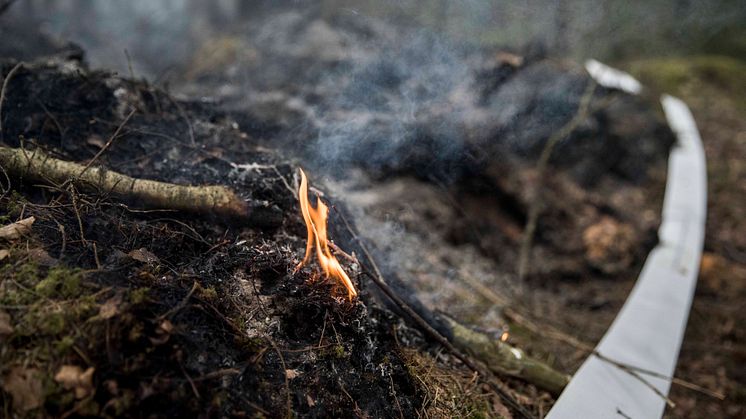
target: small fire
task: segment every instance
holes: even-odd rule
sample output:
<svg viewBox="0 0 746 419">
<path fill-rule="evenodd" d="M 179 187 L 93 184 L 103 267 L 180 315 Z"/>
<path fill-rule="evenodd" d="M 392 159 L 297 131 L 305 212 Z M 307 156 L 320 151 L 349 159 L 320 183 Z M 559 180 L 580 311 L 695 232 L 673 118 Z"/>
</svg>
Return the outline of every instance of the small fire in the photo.
<svg viewBox="0 0 746 419">
<path fill-rule="evenodd" d="M 302 213 L 307 229 L 307 242 L 305 254 L 303 259 L 294 270 L 298 271 L 309 260 L 313 248 L 315 247 L 319 264 L 326 278 L 332 277 L 343 284 L 347 290 L 349 299 L 352 300 L 357 294 L 354 285 L 338 261 L 331 253 L 327 237 L 327 228 L 328 208 L 317 196 L 317 204 L 315 209 L 310 204 L 308 196 L 308 181 L 306 176 L 301 168 L 301 182 L 298 193 Z"/>
</svg>

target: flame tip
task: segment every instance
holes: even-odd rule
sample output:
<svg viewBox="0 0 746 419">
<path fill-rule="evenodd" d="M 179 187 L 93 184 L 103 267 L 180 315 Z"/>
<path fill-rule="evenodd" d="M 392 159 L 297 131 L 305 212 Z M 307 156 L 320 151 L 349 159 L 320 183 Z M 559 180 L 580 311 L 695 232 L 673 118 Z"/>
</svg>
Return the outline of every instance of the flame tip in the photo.
<svg viewBox="0 0 746 419">
<path fill-rule="evenodd" d="M 308 181 L 304 171 L 299 167 L 301 175 L 301 182 L 299 187 L 298 196 L 301 208 L 301 212 L 307 227 L 307 241 L 305 254 L 303 259 L 296 268 L 297 272 L 309 259 L 314 246 L 315 248 L 318 261 L 321 268 L 326 278 L 332 277 L 343 284 L 347 290 L 350 301 L 358 295 L 352 282 L 335 256 L 331 254 L 327 234 L 328 206 L 317 196 L 316 207 L 311 206 L 308 197 Z"/>
</svg>

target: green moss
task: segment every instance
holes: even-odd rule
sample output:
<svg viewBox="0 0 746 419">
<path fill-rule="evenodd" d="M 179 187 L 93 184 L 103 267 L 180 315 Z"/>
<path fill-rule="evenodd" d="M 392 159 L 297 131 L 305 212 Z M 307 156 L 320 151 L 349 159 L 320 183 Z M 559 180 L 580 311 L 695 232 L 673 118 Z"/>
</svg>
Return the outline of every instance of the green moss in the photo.
<svg viewBox="0 0 746 419">
<path fill-rule="evenodd" d="M 131 408 L 135 399 L 135 394 L 130 390 L 126 389 L 122 391 L 122 395 L 118 397 L 111 399 L 106 405 L 105 410 L 101 413 L 106 413 L 110 414 L 114 417 L 118 417 L 121 416 Z"/>
<path fill-rule="evenodd" d="M 8 266 L 9 270 L 12 274 L 15 280 L 21 284 L 25 285 L 29 285 L 34 284 L 38 281 L 39 275 L 39 270 L 38 266 L 34 263 L 26 263 L 14 269 L 12 266 Z"/>
<path fill-rule="evenodd" d="M 228 399 L 229 398 L 229 394 L 224 390 L 220 390 L 215 393 L 211 401 L 212 406 L 219 409 L 223 406 Z"/>
<path fill-rule="evenodd" d="M 100 307 L 96 301 L 95 297 L 92 295 L 86 295 L 77 299 L 76 299 L 70 309 L 71 313 L 75 318 L 77 320 L 83 320 L 88 318 L 98 313 Z"/>
<path fill-rule="evenodd" d="M 200 287 L 198 293 L 199 297 L 209 301 L 215 300 L 217 297 L 217 293 L 215 289 L 213 287 L 205 288 Z"/>
<path fill-rule="evenodd" d="M 57 356 L 61 356 L 67 353 L 73 346 L 75 342 L 74 338 L 69 335 L 63 337 L 54 343 L 54 349 L 57 354 Z"/>
<path fill-rule="evenodd" d="M 343 345 L 337 344 L 332 347 L 331 355 L 339 359 L 344 358 L 348 355 L 347 354 Z"/>
<path fill-rule="evenodd" d="M 65 330 L 66 320 L 63 311 L 56 311 L 48 312 L 40 308 L 29 310 L 25 317 L 25 321 L 29 327 L 29 332 L 33 334 L 38 333 L 49 335 L 59 335 Z"/>
<path fill-rule="evenodd" d="M 13 279 L 6 282 L 0 288 L 0 304 L 14 306 L 21 306 L 31 304 L 38 300 L 38 296 L 30 289 L 39 279 L 38 267 L 32 263 L 27 263 L 19 266 L 7 265 L 0 268 L 0 277 Z"/>
<path fill-rule="evenodd" d="M 133 305 L 137 305 L 145 303 L 147 301 L 150 288 L 146 287 L 141 287 L 143 288 L 138 288 L 130 291 L 129 297 L 130 301 Z"/>
<path fill-rule="evenodd" d="M 82 274 L 79 270 L 62 267 L 56 267 L 49 270 L 46 277 L 35 285 L 35 291 L 41 295 L 47 297 L 54 297 L 71 298 L 80 294 L 81 290 L 81 286 Z"/>
<path fill-rule="evenodd" d="M 143 335 L 144 331 L 144 327 L 142 323 L 137 323 L 133 325 L 128 334 L 128 340 L 131 342 L 135 342 L 140 339 Z"/>
<path fill-rule="evenodd" d="M 8 197 L 8 202 L 6 206 L 7 215 L 12 219 L 18 216 L 21 212 L 24 206 L 28 202 L 24 196 L 17 191 L 13 189 Z"/>
</svg>

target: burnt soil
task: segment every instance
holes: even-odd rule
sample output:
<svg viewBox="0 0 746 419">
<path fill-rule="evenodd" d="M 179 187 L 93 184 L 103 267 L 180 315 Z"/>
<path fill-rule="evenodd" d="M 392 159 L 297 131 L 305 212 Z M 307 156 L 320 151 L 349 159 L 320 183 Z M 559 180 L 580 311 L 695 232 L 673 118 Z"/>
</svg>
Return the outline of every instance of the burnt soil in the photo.
<svg viewBox="0 0 746 419">
<path fill-rule="evenodd" d="M 285 416 L 288 410 L 309 417 L 341 416 L 356 409 L 373 416 L 413 416 L 421 398 L 397 349 L 392 330 L 397 320 L 363 298 L 350 303 L 308 267 L 293 275 L 300 251 L 305 245 L 305 229 L 289 184 L 295 184 L 291 166 L 255 146 L 223 116 L 189 103 L 178 103 L 147 83 L 123 79 L 105 72 L 88 72 L 73 60 L 64 64 L 44 62 L 24 65 L 15 75 L 6 93 L 3 130 L 6 145 L 45 150 L 54 156 L 75 161 L 89 161 L 123 121 L 131 109 L 137 110 L 99 163 L 133 176 L 179 183 L 231 185 L 249 200 L 260 201 L 282 214 L 278 222 L 248 229 L 204 216 L 190 217 L 166 211 L 142 212 L 110 199 L 105 192 L 81 193 L 68 184 L 44 188 L 17 182 L 2 196 L 5 220 L 35 216 L 32 236 L 9 245 L 10 255 L 3 262 L 2 308 L 8 311 L 14 332 L 3 337 L 2 364 L 6 370 L 18 365 L 43 377 L 42 411 L 49 415 L 156 416 Z M 79 401 L 51 378 L 62 365 L 94 366 L 96 388 Z M 2 398 L 5 412 L 26 410 L 4 392 Z M 261 164 L 262 169 L 235 169 L 224 155 L 241 162 Z M 396 404 L 391 401 L 398 394 L 404 395 Z M 13 62 L 2 66 L 6 75 Z"/>
</svg>

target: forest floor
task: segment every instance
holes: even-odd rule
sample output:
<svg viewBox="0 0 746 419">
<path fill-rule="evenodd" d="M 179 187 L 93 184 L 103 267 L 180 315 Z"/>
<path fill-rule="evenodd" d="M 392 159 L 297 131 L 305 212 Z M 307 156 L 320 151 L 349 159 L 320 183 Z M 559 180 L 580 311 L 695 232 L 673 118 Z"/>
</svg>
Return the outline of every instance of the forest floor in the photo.
<svg viewBox="0 0 746 419">
<path fill-rule="evenodd" d="M 746 157 L 746 105 L 744 101 L 746 65 L 743 61 L 722 56 L 698 56 L 675 59 L 667 58 L 642 60 L 624 65 L 645 83 L 655 89 L 679 96 L 690 106 L 703 139 L 708 168 L 708 212 L 704 250 L 699 280 L 675 376 L 717 391 L 725 395 L 726 399 L 722 401 L 676 386 L 672 388 L 671 397 L 678 405 L 666 413 L 667 417 L 697 418 L 702 417 L 742 417 L 746 412 L 746 372 L 743 367 L 746 357 L 746 314 L 742 308 L 746 297 Z"/>
<path fill-rule="evenodd" d="M 519 417 L 493 390 L 497 385 L 534 416 L 545 415 L 555 399 L 550 393 L 516 378 L 475 374 L 393 307 L 367 278 L 371 261 L 362 259 L 365 242 L 386 277 L 404 297 L 510 343 L 564 373 L 572 373 L 588 355 L 585 349 L 550 338 L 548 330 L 560 331 L 592 346 L 604 334 L 631 289 L 648 251 L 655 245 L 668 149 L 672 140 L 653 97 L 638 98 L 601 88 L 588 90 L 588 77 L 572 63 L 499 51 L 469 51 L 464 69 L 458 56 L 445 71 L 428 60 L 421 69 L 417 52 L 439 44 L 424 36 L 399 55 L 384 47 L 378 57 L 360 45 L 391 35 L 376 23 L 341 20 L 330 24 L 287 14 L 267 23 L 267 27 L 289 26 L 273 51 L 263 51 L 263 35 L 208 40 L 176 84 L 179 96 L 144 80 L 88 69 L 79 48 L 8 29 L 0 46 L 0 73 L 6 82 L 0 102 L 3 146 L 41 151 L 60 159 L 98 165 L 134 177 L 183 184 L 220 184 L 236 190 L 261 216 L 241 224 L 209 214 L 185 214 L 163 209 L 146 209 L 103 190 L 0 176 L 2 225 L 27 219 L 23 234 L 0 238 L 0 402 L 4 417 L 70 416 L 340 417 Z M 744 414 L 742 302 L 746 292 L 746 232 L 744 205 L 746 142 L 739 79 L 704 69 L 693 79 L 657 76 L 650 62 L 633 64 L 643 81 L 681 96 L 691 105 L 706 146 L 709 180 L 708 227 L 701 276 L 676 376 L 727 395 L 725 402 L 674 385 L 668 417 L 740 417 Z M 330 232 L 335 243 L 354 257 L 338 256 L 361 293 L 351 302 L 312 265 L 295 272 L 305 247 L 306 231 L 296 199 L 299 166 L 310 172 L 313 190 L 331 204 Z M 576 115 L 585 96 L 596 106 L 558 146 L 544 179 L 537 174 L 536 160 L 548 138 Z M 526 278 L 516 280 L 523 232 L 536 192 L 541 198 L 541 211 Z M 397 119 L 412 104 L 396 102 L 400 91 L 422 96 L 413 121 Z M 341 143 L 330 133 L 357 139 L 359 146 L 335 160 L 328 157 Z M 264 71 L 235 92 L 237 68 Z M 365 66 L 355 68 L 356 51 L 366 51 Z M 451 132 L 469 138 L 453 150 Z M 529 324 L 507 314 L 508 310 L 531 319 Z M 499 103 L 514 103 L 506 117 Z M 443 91 L 426 90 L 435 81 Z"/>
</svg>

